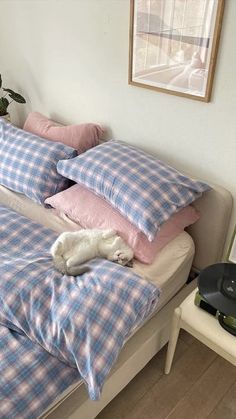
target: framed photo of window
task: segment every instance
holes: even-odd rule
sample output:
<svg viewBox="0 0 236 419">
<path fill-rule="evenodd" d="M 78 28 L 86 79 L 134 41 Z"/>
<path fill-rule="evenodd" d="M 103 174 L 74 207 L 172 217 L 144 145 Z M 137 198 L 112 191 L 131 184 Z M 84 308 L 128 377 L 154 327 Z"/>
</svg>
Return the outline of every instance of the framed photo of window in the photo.
<svg viewBox="0 0 236 419">
<path fill-rule="evenodd" d="M 130 0 L 130 39 L 129 74 L 129 83 L 138 86 L 153 89 L 171 94 L 178 95 L 202 101 L 209 102 L 211 93 L 217 53 L 223 16 L 224 0 Z"/>
<path fill-rule="evenodd" d="M 236 263 L 236 225 L 231 239 L 231 240 L 228 252 L 227 258 L 227 262 Z"/>
</svg>

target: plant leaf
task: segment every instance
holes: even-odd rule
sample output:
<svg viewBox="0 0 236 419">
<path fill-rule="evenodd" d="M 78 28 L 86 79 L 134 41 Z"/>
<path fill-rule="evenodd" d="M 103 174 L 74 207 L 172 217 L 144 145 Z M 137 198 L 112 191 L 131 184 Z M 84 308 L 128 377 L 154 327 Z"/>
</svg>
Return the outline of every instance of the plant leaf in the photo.
<svg viewBox="0 0 236 419">
<path fill-rule="evenodd" d="M 2 96 L 1 101 L 6 108 L 9 104 L 9 102 L 7 98 L 3 97 Z"/>
<path fill-rule="evenodd" d="M 0 89 L 2 86 L 2 78 L 0 73 Z"/>
<path fill-rule="evenodd" d="M 0 98 L 0 116 L 3 116 L 7 114 L 7 108 L 9 104 L 9 102 L 7 98 Z"/>
<path fill-rule="evenodd" d="M 26 103 L 26 102 L 23 96 L 17 93 L 10 89 L 3 88 L 4 91 L 8 92 L 10 97 L 15 101 L 18 103 Z"/>
<path fill-rule="evenodd" d="M 9 94 L 9 95 L 12 99 L 18 103 L 22 103 L 20 104 L 26 103 L 26 99 L 25 101 L 24 97 L 17 93 L 13 93 L 15 94 Z"/>
</svg>

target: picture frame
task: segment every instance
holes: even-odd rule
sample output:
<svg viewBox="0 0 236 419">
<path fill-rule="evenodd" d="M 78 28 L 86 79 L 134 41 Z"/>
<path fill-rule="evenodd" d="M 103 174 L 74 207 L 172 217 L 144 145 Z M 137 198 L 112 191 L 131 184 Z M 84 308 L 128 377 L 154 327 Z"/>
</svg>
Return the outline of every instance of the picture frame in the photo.
<svg viewBox="0 0 236 419">
<path fill-rule="evenodd" d="M 226 259 L 227 259 L 227 262 L 234 263 L 236 263 L 236 225 L 234 229 L 234 230 L 230 243 Z"/>
<path fill-rule="evenodd" d="M 129 84 L 171 94 L 206 102 L 210 101 L 223 16 L 225 0 L 130 0 L 130 33 L 129 64 Z"/>
</svg>

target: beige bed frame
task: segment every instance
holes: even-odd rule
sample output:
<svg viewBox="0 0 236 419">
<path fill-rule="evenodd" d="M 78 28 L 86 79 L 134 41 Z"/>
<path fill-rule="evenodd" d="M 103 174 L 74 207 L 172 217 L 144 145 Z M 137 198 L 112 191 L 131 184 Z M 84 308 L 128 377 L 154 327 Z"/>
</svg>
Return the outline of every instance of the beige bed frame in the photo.
<svg viewBox="0 0 236 419">
<path fill-rule="evenodd" d="M 98 414 L 135 376 L 168 341 L 170 323 L 174 308 L 178 306 L 183 299 L 189 294 L 195 285 L 194 282 L 185 286 L 150 320 L 128 341 L 122 350 L 118 360 L 104 386 L 101 400 L 97 402 L 91 401 L 88 396 L 84 385 L 79 385 L 71 391 L 42 417 L 50 419 L 88 419 L 95 418 Z M 211 185 L 213 189 L 195 202 L 195 206 L 201 213 L 201 219 L 188 230 L 194 241 L 196 250 L 193 265 L 196 272 L 211 264 L 222 260 L 224 248 L 232 207 L 232 198 L 230 193 L 225 189 L 216 185 Z M 188 276 L 188 272 L 186 272 L 186 281 Z"/>
</svg>

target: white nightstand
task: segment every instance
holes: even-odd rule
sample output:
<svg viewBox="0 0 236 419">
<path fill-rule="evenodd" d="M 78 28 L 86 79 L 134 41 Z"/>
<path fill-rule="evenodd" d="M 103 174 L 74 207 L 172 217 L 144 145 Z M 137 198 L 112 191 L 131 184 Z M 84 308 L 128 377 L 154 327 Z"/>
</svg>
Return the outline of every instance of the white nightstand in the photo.
<svg viewBox="0 0 236 419">
<path fill-rule="evenodd" d="M 234 365 L 236 365 L 236 337 L 224 330 L 219 324 L 216 318 L 194 304 L 194 300 L 197 289 L 197 287 L 175 310 L 173 317 L 167 353 L 165 369 L 167 375 L 170 371 L 178 338 L 180 328 L 182 328 L 188 332 L 200 341 L 230 362 Z"/>
</svg>

